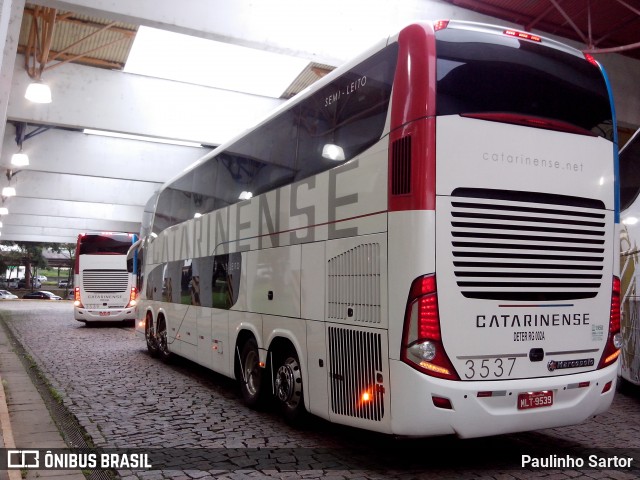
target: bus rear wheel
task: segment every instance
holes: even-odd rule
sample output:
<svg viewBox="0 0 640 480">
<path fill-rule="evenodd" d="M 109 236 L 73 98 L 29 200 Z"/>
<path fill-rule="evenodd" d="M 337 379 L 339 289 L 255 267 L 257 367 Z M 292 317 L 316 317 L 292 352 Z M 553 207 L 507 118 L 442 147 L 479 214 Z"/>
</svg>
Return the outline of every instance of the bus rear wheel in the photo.
<svg viewBox="0 0 640 480">
<path fill-rule="evenodd" d="M 280 357 L 281 358 L 275 376 L 274 384 L 276 397 L 282 414 L 286 422 L 292 425 L 301 426 L 306 416 L 306 410 L 304 405 L 303 390 L 303 384 L 299 359 L 295 351 L 291 350 Z"/>
<path fill-rule="evenodd" d="M 159 352 L 159 348 L 157 340 L 155 335 L 153 332 L 153 325 L 151 315 L 147 315 L 145 323 L 145 336 L 147 348 L 150 355 L 154 358 L 158 356 Z"/>
<path fill-rule="evenodd" d="M 240 370 L 240 388 L 243 400 L 248 407 L 255 409 L 262 405 L 263 396 L 262 391 L 264 383 L 263 378 L 263 370 L 259 364 L 259 354 L 257 344 L 255 340 L 251 338 L 244 343 L 240 357 L 241 361 Z"/>
</svg>

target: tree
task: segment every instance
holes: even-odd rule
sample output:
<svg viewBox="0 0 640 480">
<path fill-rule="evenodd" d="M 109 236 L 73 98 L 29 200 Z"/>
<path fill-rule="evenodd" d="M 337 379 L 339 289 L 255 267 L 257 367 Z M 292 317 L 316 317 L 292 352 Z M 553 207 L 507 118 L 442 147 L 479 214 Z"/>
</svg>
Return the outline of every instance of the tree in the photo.
<svg viewBox="0 0 640 480">
<path fill-rule="evenodd" d="M 45 248 L 45 244 L 32 242 L 18 242 L 16 243 L 22 254 L 22 263 L 25 267 L 25 282 L 27 286 L 32 285 L 32 281 L 31 278 L 33 274 L 33 268 L 47 268 L 47 261 L 43 254 L 43 249 Z"/>
<path fill-rule="evenodd" d="M 43 250 L 47 244 L 34 242 L 2 242 L 2 245 L 9 248 L 5 253 L 5 260 L 12 265 L 25 266 L 25 281 L 26 285 L 31 285 L 32 271 L 33 268 L 47 268 L 47 261 L 43 254 Z"/>
<path fill-rule="evenodd" d="M 55 244 L 49 244 L 48 247 L 51 251 L 60 254 L 65 257 L 69 259 L 69 269 L 68 280 L 71 280 L 71 273 L 73 269 L 74 261 L 75 257 L 76 243 L 57 243 Z M 59 267 L 58 270 L 59 273 Z"/>
</svg>

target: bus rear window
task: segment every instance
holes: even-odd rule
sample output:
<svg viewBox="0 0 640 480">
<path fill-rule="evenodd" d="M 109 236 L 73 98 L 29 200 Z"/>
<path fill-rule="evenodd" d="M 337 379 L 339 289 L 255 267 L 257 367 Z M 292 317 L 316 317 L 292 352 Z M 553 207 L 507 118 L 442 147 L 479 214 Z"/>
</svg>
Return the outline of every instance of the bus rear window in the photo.
<svg viewBox="0 0 640 480">
<path fill-rule="evenodd" d="M 445 29 L 436 32 L 437 70 L 437 115 L 496 113 L 543 119 L 567 124 L 603 137 L 612 138 L 612 117 L 606 85 L 600 69 L 582 57 L 537 43 L 501 35 L 458 29 Z"/>
<path fill-rule="evenodd" d="M 132 244 L 132 239 L 129 235 L 123 234 L 119 234 L 117 235 L 84 235 L 79 245 L 78 255 L 123 254 L 127 254 L 128 251 Z"/>
</svg>

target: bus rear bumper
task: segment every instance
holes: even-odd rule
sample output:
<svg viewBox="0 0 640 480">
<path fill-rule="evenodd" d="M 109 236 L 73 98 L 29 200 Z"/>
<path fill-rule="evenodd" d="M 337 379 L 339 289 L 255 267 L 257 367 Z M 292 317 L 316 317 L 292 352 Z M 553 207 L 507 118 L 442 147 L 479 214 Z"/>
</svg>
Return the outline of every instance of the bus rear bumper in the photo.
<svg viewBox="0 0 640 480">
<path fill-rule="evenodd" d="M 391 392 L 395 392 L 391 399 L 392 432 L 397 435 L 416 436 L 447 435 L 452 434 L 462 438 L 469 438 L 535 430 L 579 424 L 593 416 L 604 412 L 610 407 L 616 389 L 617 371 L 617 362 L 604 369 L 574 375 L 506 381 L 469 382 L 463 381 L 448 381 L 426 376 L 399 361 L 391 360 L 390 365 Z M 553 404 L 534 408 L 518 409 L 518 397 L 520 393 L 553 391 Z M 434 397 L 450 400 L 450 408 L 435 407 Z"/>
<path fill-rule="evenodd" d="M 115 309 L 111 308 L 107 309 L 91 309 L 74 307 L 74 317 L 77 321 L 84 322 L 113 322 L 130 320 L 134 320 L 136 317 L 136 311 L 135 307 L 121 308 Z"/>
</svg>

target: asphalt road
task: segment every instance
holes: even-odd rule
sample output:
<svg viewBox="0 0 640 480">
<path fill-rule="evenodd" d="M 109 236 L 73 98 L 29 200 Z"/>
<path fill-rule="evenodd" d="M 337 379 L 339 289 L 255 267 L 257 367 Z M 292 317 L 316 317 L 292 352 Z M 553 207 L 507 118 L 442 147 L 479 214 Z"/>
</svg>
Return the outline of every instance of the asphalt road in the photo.
<svg viewBox="0 0 640 480">
<path fill-rule="evenodd" d="M 135 333 L 132 326 L 112 325 L 88 328 L 74 320 L 71 303 L 66 301 L 20 301 L 0 302 L 0 321 L 4 322 L 49 382 L 50 389 L 79 424 L 92 445 L 100 449 L 139 449 L 134 452 L 149 452 L 155 466 L 151 469 L 120 468 L 116 474 L 121 479 L 212 478 L 433 479 L 570 479 L 597 478 L 634 479 L 640 477 L 640 388 L 619 388 L 612 407 L 607 413 L 576 426 L 468 440 L 446 437 L 422 439 L 400 439 L 335 425 L 315 418 L 302 430 L 291 429 L 274 411 L 253 411 L 242 405 L 236 383 L 183 359 L 167 365 L 148 355 L 143 337 Z M 565 461 L 574 468 L 544 468 L 538 465 L 551 461 L 556 466 Z M 622 458 L 632 458 L 631 468 L 625 468 Z M 521 465 L 527 454 L 531 460 L 526 466 Z"/>
</svg>

